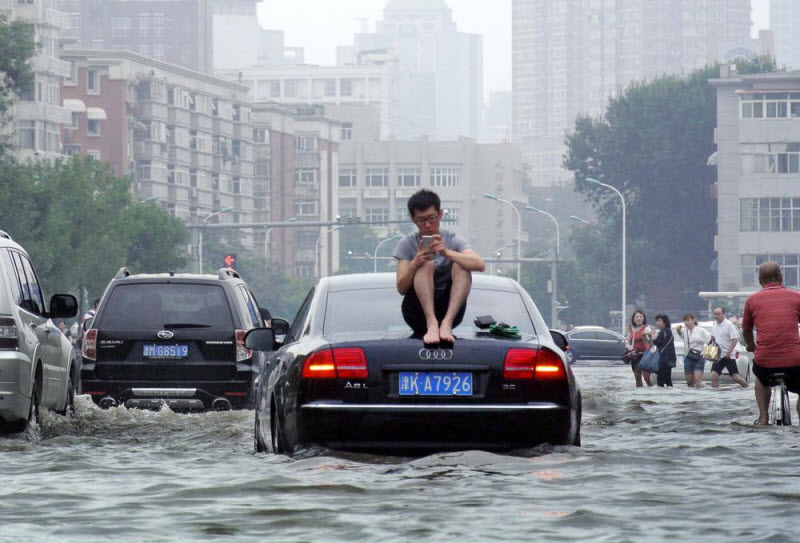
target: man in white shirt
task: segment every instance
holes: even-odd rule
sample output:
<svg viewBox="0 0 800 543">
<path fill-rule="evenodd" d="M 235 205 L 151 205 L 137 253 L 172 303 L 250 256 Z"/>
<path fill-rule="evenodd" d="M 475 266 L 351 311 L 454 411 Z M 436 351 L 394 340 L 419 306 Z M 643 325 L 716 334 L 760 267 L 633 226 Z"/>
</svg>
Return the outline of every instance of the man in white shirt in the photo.
<svg viewBox="0 0 800 543">
<path fill-rule="evenodd" d="M 724 308 L 718 306 L 713 309 L 713 316 L 715 321 L 712 331 L 712 335 L 714 340 L 720 348 L 720 358 L 712 364 L 711 375 L 711 383 L 712 387 L 719 387 L 719 377 L 726 368 L 732 380 L 744 387 L 748 386 L 747 382 L 739 375 L 737 365 L 732 355 L 739 341 L 739 335 L 735 326 L 726 318 Z"/>
</svg>

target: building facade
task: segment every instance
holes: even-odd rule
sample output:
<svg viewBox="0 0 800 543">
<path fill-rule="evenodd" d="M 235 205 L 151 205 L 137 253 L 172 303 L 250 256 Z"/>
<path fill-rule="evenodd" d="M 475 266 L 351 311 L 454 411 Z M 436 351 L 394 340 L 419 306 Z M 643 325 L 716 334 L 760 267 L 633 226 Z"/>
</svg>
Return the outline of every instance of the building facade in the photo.
<svg viewBox="0 0 800 543">
<path fill-rule="evenodd" d="M 396 58 L 402 67 L 403 96 L 399 102 L 398 123 L 394 136 L 405 139 L 426 136 L 433 140 L 454 140 L 462 136 L 476 138 L 480 136 L 483 102 L 483 75 L 482 36 L 458 32 L 450 9 L 443 0 L 390 0 L 385 7 L 382 20 L 377 23 L 376 32 L 355 34 L 353 53 L 356 58 L 371 51 L 384 50 Z"/>
<path fill-rule="evenodd" d="M 71 28 L 65 32 L 65 38 L 70 38 L 76 48 L 86 48 L 128 51 L 207 74 L 213 73 L 212 52 L 212 0 L 60 0 L 61 10 L 68 13 L 71 21 Z"/>
<path fill-rule="evenodd" d="M 450 221 L 443 227 L 461 233 L 479 254 L 489 255 L 517 240 L 517 218 L 510 206 L 486 199 L 483 194 L 490 193 L 514 202 L 519 209 L 529 202 L 522 188 L 521 154 L 510 144 L 478 144 L 470 138 L 461 138 L 455 141 L 443 142 L 422 138 L 417 140 L 397 140 L 365 142 L 343 142 L 340 148 L 338 179 L 335 189 L 336 212 L 343 218 L 357 217 L 366 221 L 408 219 L 407 200 L 416 191 L 425 187 L 438 193 Z M 381 235 L 389 235 L 395 227 L 376 228 Z M 527 234 L 523 229 L 521 240 L 527 242 Z"/>
<path fill-rule="evenodd" d="M 769 26 L 774 35 L 775 45 L 775 55 L 778 66 L 793 69 L 800 69 L 800 4 L 795 0 L 769 0 Z"/>
<path fill-rule="evenodd" d="M 21 95 L 11 114 L 14 119 L 17 149 L 20 156 L 25 157 L 39 156 L 44 157 L 54 157 L 62 155 L 61 129 L 72 121 L 70 111 L 62 106 L 60 88 L 61 78 L 69 75 L 69 64 L 59 58 L 61 33 L 69 26 L 69 17 L 58 9 L 57 0 L 0 0 L 0 10 L 10 14 L 10 19 L 23 19 L 30 22 L 35 41 L 40 46 L 32 61 L 34 76 L 33 88 Z"/>
<path fill-rule="evenodd" d="M 265 209 L 256 207 L 256 195 L 267 193 L 267 187 L 254 179 L 253 122 L 246 88 L 193 71 L 127 52 L 92 50 L 70 50 L 63 57 L 72 64 L 71 76 L 63 81 L 62 91 L 65 105 L 72 110 L 71 124 L 63 130 L 65 154 L 86 154 L 111 163 L 118 175 L 131 175 L 134 195 L 140 199 L 156 198 L 171 213 L 188 221 L 202 219 L 212 212 L 227 209 L 230 214 L 223 217 L 231 222 L 247 222 L 266 219 Z M 239 237 L 246 246 L 252 245 L 252 233 L 242 229 Z"/>
<path fill-rule="evenodd" d="M 716 243 L 718 258 L 718 289 L 722 291 L 745 291 L 758 289 L 758 265 L 767 260 L 777 261 L 783 268 L 785 285 L 800 289 L 800 72 L 739 75 L 723 64 L 719 78 L 711 81 L 717 91 L 717 123 L 715 139 L 717 145 L 718 195 L 718 229 Z"/>
<path fill-rule="evenodd" d="M 544 186 L 571 179 L 571 174 L 562 169 L 565 134 L 573 129 L 576 116 L 580 114 L 598 115 L 603 112 L 608 99 L 634 81 L 650 79 L 666 74 L 686 73 L 718 59 L 724 59 L 730 51 L 750 43 L 750 0 L 656 0 L 564 0 L 557 2 L 546 0 L 512 0 L 512 42 L 513 142 L 522 149 L 525 161 L 531 165 L 534 184 Z"/>
<path fill-rule="evenodd" d="M 275 222 L 334 221 L 337 215 L 335 196 L 335 181 L 338 177 L 340 125 L 325 116 L 322 106 L 301 106 L 289 107 L 272 103 L 256 103 L 254 105 L 256 173 L 270 176 L 265 185 L 268 189 L 263 196 L 263 204 L 268 210 L 269 220 Z M 280 263 L 288 275 L 296 277 L 315 277 L 329 275 L 338 268 L 338 239 L 328 227 L 291 227 L 266 230 L 256 242 L 263 241 L 264 253 L 268 254 L 270 261 Z"/>
</svg>

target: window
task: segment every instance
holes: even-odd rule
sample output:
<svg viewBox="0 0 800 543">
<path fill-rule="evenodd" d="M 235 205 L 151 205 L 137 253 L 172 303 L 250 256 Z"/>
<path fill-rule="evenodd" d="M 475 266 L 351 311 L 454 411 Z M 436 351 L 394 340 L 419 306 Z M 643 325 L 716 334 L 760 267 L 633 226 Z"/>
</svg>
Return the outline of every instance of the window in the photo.
<svg viewBox="0 0 800 543">
<path fill-rule="evenodd" d="M 46 310 L 43 300 L 43 295 L 38 280 L 31 264 L 27 257 L 18 252 L 12 252 L 13 258 L 17 264 L 17 268 L 21 282 L 22 290 L 24 299 L 22 307 L 29 310 L 30 312 L 40 314 L 45 312 Z"/>
<path fill-rule="evenodd" d="M 366 220 L 367 222 L 384 221 L 389 221 L 389 209 L 381 207 L 367 207 L 365 211 Z"/>
<path fill-rule="evenodd" d="M 800 152 L 791 152 L 787 153 L 757 153 L 753 154 L 753 164 L 752 169 L 753 173 L 790 174 L 796 174 L 800 173 Z"/>
<path fill-rule="evenodd" d="M 388 168 L 383 167 L 379 168 L 366 168 L 366 187 L 384 187 L 388 186 Z"/>
<path fill-rule="evenodd" d="M 7 282 L 11 289 L 12 300 L 17 305 L 21 305 L 23 300 L 22 292 L 19 278 L 16 269 L 12 260 L 11 253 L 5 249 L 0 249 L 0 257 L 4 262 L 4 268 L 7 270 L 6 277 Z"/>
<path fill-rule="evenodd" d="M 31 149 L 35 148 L 35 121 L 31 120 L 20 120 L 18 123 L 18 146 L 22 149 Z"/>
<path fill-rule="evenodd" d="M 138 15 L 138 20 L 139 36 L 148 36 L 150 29 L 150 13 L 143 13 Z"/>
<path fill-rule="evenodd" d="M 341 140 L 351 140 L 352 138 L 352 123 L 344 123 L 342 124 L 341 133 Z"/>
<path fill-rule="evenodd" d="M 316 200 L 302 201 L 303 200 L 294 202 L 296 216 L 316 216 L 318 213 L 318 203 Z"/>
<path fill-rule="evenodd" d="M 352 96 L 352 79 L 341 79 L 339 83 L 339 91 L 340 96 L 345 96 L 347 97 Z"/>
<path fill-rule="evenodd" d="M 165 13 L 154 13 L 152 16 L 152 30 L 153 36 L 157 37 L 161 37 L 164 35 L 165 19 Z M 162 52 L 163 54 L 163 45 L 160 45 Z"/>
<path fill-rule="evenodd" d="M 788 254 L 750 254 L 741 255 L 741 267 L 742 287 L 753 287 L 758 286 L 758 269 L 760 265 L 769 260 L 776 262 L 780 265 L 783 273 L 784 285 L 788 287 L 795 288 L 800 287 L 800 254 L 792 253 Z"/>
<path fill-rule="evenodd" d="M 101 152 L 98 150 L 87 150 L 86 153 L 88 157 L 96 161 L 100 161 L 101 159 Z"/>
<path fill-rule="evenodd" d="M 800 198 L 744 198 L 740 200 L 740 231 L 787 232 L 793 232 L 800 231 Z"/>
<path fill-rule="evenodd" d="M 430 185 L 434 187 L 458 187 L 459 183 L 460 169 L 456 167 L 451 167 L 449 168 L 431 168 L 430 173 Z"/>
<path fill-rule="evenodd" d="M 72 29 L 73 29 L 77 30 L 81 28 L 81 13 L 77 12 L 71 12 L 70 15 L 71 25 Z"/>
<path fill-rule="evenodd" d="M 117 16 L 111 18 L 111 33 L 112 37 L 129 37 L 132 29 L 132 21 L 130 17 L 115 17 Z M 78 14 L 79 18 L 80 14 Z"/>
<path fill-rule="evenodd" d="M 357 209 L 354 207 L 344 206 L 340 205 L 338 214 L 339 218 L 344 219 L 352 219 L 357 217 Z"/>
<path fill-rule="evenodd" d="M 769 119 L 800 118 L 800 92 L 778 92 L 774 93 L 745 93 L 740 96 L 740 119 Z"/>
<path fill-rule="evenodd" d="M 90 136 L 100 136 L 100 120 L 96 119 L 87 119 L 87 134 Z"/>
<path fill-rule="evenodd" d="M 253 137 L 254 143 L 269 143 L 269 130 L 265 128 L 255 128 L 253 133 Z"/>
<path fill-rule="evenodd" d="M 317 147 L 317 140 L 316 136 L 312 135 L 301 135 L 295 137 L 295 146 L 296 150 L 303 151 L 316 151 Z"/>
<path fill-rule="evenodd" d="M 100 90 L 99 79 L 97 70 L 87 70 L 87 92 L 93 94 L 99 94 Z"/>
<path fill-rule="evenodd" d="M 339 187 L 355 187 L 357 184 L 357 174 L 356 169 L 348 168 L 344 169 L 339 169 Z"/>
<path fill-rule="evenodd" d="M 296 97 L 298 90 L 298 81 L 290 79 L 284 82 L 284 97 Z"/>
<path fill-rule="evenodd" d="M 336 95 L 336 79 L 326 79 L 324 82 L 324 93 L 326 97 L 332 97 Z"/>
<path fill-rule="evenodd" d="M 308 185 L 316 187 L 317 183 L 317 170 L 315 169 L 300 168 L 295 170 L 295 183 L 299 185 Z"/>
<path fill-rule="evenodd" d="M 164 44 L 160 43 L 155 43 L 157 44 L 153 44 L 153 57 L 157 59 L 163 59 L 165 56 L 165 51 Z"/>
<path fill-rule="evenodd" d="M 398 168 L 397 173 L 397 185 L 401 187 L 416 187 L 421 185 L 421 179 L 419 168 Z"/>
<path fill-rule="evenodd" d="M 445 209 L 446 212 L 444 216 L 445 221 L 448 226 L 456 226 L 460 225 L 461 208 L 453 206 L 447 206 Z"/>
<path fill-rule="evenodd" d="M 273 98 L 279 98 L 281 95 L 281 84 L 280 80 L 276 80 L 272 81 L 269 81 L 269 96 Z"/>
</svg>

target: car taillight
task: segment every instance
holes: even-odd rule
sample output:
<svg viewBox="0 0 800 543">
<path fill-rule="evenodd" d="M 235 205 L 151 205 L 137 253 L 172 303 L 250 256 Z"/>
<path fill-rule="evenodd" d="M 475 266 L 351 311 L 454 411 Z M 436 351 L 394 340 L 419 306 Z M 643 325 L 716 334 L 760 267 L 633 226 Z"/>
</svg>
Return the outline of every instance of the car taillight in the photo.
<svg viewBox="0 0 800 543">
<path fill-rule="evenodd" d="M 563 364 L 559 356 L 554 352 L 544 349 L 509 349 L 506 354 L 503 371 L 503 378 L 509 380 L 522 380 L 526 379 L 549 380 L 562 379 L 566 376 Z"/>
<path fill-rule="evenodd" d="M 0 349 L 16 349 L 18 346 L 18 334 L 16 324 L 14 318 L 0 318 Z"/>
<path fill-rule="evenodd" d="M 239 362 L 246 360 L 252 357 L 253 351 L 246 348 L 245 345 L 245 336 L 247 332 L 246 330 L 235 330 L 236 344 L 236 361 Z"/>
<path fill-rule="evenodd" d="M 83 340 L 82 347 L 82 357 L 86 360 L 96 360 L 96 351 L 97 329 L 90 329 L 85 332 Z"/>
<path fill-rule="evenodd" d="M 313 353 L 307 358 L 303 367 L 302 377 L 318 379 L 364 379 L 368 377 L 368 370 L 366 358 L 362 348 L 338 348 L 332 349 L 326 348 Z"/>
</svg>

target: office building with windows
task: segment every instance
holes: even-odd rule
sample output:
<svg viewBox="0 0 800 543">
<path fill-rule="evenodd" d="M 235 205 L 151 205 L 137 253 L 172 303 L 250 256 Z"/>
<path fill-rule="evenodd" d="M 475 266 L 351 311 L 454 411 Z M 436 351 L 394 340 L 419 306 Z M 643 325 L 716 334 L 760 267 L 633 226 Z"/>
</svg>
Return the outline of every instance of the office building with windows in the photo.
<svg viewBox="0 0 800 543">
<path fill-rule="evenodd" d="M 773 32 L 775 44 L 775 57 L 779 67 L 787 67 L 791 69 L 800 69 L 800 3 L 796 0 L 769 0 L 769 28 Z"/>
<path fill-rule="evenodd" d="M 517 241 L 517 218 L 510 206 L 486 199 L 483 195 L 488 192 L 513 202 L 520 210 L 528 201 L 522 186 L 521 155 L 511 144 L 478 144 L 470 138 L 460 138 L 455 141 L 432 141 L 422 138 L 418 140 L 361 141 L 343 142 L 340 148 L 338 178 L 335 193 L 338 214 L 344 218 L 358 217 L 367 221 L 398 219 L 408 219 L 407 200 L 415 192 L 423 188 L 431 189 L 439 195 L 450 222 L 442 226 L 462 234 L 481 255 L 493 254 L 500 248 Z M 396 227 L 374 228 L 380 235 L 389 235 Z M 523 230 L 521 238 L 523 243 L 527 241 L 527 233 Z"/>
<path fill-rule="evenodd" d="M 715 132 L 717 155 L 718 232 L 715 242 L 718 255 L 718 289 L 722 291 L 758 290 L 758 265 L 767 260 L 775 260 L 783 267 L 785 285 L 800 289 L 800 71 L 747 75 L 739 75 L 723 64 L 719 78 L 711 81 L 717 92 L 717 126 Z"/>
<path fill-rule="evenodd" d="M 23 19 L 30 22 L 35 41 L 40 46 L 31 63 L 34 73 L 34 83 L 32 88 L 22 94 L 11 112 L 14 122 L 16 148 L 20 157 L 56 157 L 62 155 L 61 128 L 71 122 L 70 111 L 62 106 L 60 87 L 61 78 L 69 75 L 69 64 L 60 59 L 60 40 L 62 33 L 69 25 L 69 17 L 59 10 L 56 0 L 0 0 L 0 11 L 10 14 L 10 19 Z"/>
<path fill-rule="evenodd" d="M 580 114 L 598 115 L 603 113 L 609 97 L 616 95 L 632 82 L 652 79 L 661 75 L 687 73 L 710 62 L 727 58 L 730 52 L 750 46 L 750 0 L 590 0 L 512 0 L 512 140 L 523 152 L 525 162 L 530 165 L 534 185 L 545 186 L 572 179 L 571 173 L 562 168 L 565 134 L 574 129 L 575 118 Z"/>
<path fill-rule="evenodd" d="M 65 154 L 85 154 L 112 164 L 117 175 L 131 175 L 134 195 L 142 200 L 154 197 L 171 213 L 186 220 L 197 220 L 217 210 L 231 208 L 222 218 L 227 222 L 247 222 L 266 219 L 262 210 L 255 207 L 255 195 L 266 193 L 267 188 L 254 183 L 253 126 L 250 106 L 246 99 L 247 88 L 200 73 L 128 52 L 92 50 L 69 50 L 64 57 L 72 65 L 70 77 L 65 78 L 61 89 L 65 104 L 72 112 L 70 125 L 64 129 Z M 252 245 L 251 231 L 241 230 L 238 235 L 245 245 Z"/>
<path fill-rule="evenodd" d="M 69 14 L 71 24 L 64 37 L 69 39 L 67 47 L 128 51 L 207 74 L 213 73 L 212 54 L 212 0 L 59 0 L 62 11 Z"/>
</svg>

